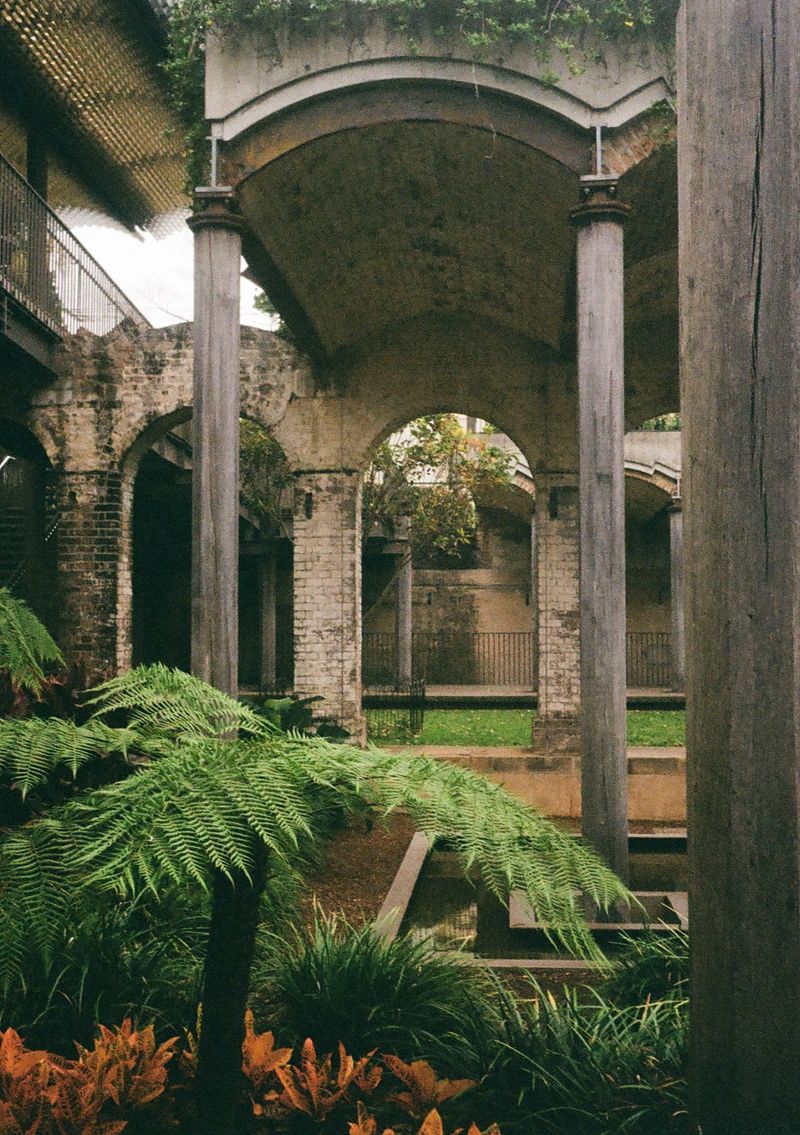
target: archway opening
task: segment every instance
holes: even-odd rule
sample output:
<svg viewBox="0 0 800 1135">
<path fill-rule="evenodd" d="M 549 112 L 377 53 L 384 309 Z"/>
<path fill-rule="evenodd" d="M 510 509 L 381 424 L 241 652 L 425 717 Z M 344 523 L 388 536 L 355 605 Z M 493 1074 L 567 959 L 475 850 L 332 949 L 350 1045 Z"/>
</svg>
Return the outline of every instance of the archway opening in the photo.
<svg viewBox="0 0 800 1135">
<path fill-rule="evenodd" d="M 41 444 L 27 428 L 11 420 L 0 420 L 0 585 L 27 602 L 48 627 L 52 627 L 55 613 L 53 603 L 55 576 L 55 537 L 57 521 L 51 490 L 50 464 Z"/>
<path fill-rule="evenodd" d="M 191 637 L 191 493 L 192 459 L 190 409 L 150 428 L 144 445 L 133 449 L 129 465 L 133 494 L 131 534 L 132 662 L 159 662 L 190 669 Z M 266 427 L 242 417 L 240 428 L 239 587 L 239 679 L 242 688 L 269 690 L 290 688 L 292 681 L 292 570 L 290 510 L 286 496 L 289 477 L 283 452 Z"/>
<path fill-rule="evenodd" d="M 536 597 L 532 579 L 531 532 L 534 493 L 526 459 L 510 438 L 480 418 L 465 414 L 441 413 L 412 420 L 379 441 L 363 479 L 363 642 L 362 671 L 366 702 L 404 684 L 424 682 L 432 695 L 453 699 L 494 695 L 499 700 L 531 702 L 536 678 Z"/>
</svg>

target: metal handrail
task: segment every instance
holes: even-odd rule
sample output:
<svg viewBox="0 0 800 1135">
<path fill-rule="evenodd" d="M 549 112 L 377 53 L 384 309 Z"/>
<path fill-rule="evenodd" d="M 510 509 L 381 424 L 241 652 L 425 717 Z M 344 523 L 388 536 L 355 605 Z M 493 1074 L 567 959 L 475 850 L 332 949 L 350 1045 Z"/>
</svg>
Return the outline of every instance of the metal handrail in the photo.
<svg viewBox="0 0 800 1135">
<path fill-rule="evenodd" d="M 84 329 L 98 335 L 106 334 L 126 319 L 141 327 L 150 327 L 149 322 L 33 188 L 4 157 L 0 156 L 0 290 L 58 337 Z"/>
</svg>

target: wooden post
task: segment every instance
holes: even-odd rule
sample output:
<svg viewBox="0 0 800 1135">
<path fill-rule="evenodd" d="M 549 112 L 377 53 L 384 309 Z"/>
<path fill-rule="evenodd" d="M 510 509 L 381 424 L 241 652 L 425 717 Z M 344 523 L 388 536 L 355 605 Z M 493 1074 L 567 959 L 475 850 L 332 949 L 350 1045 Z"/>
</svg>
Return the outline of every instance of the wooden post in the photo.
<svg viewBox="0 0 800 1135">
<path fill-rule="evenodd" d="M 195 238 L 194 382 L 192 432 L 193 462 L 192 485 L 192 623 L 191 660 L 192 672 L 218 688 L 236 696 L 238 692 L 238 550 L 240 303 L 241 221 L 232 211 L 230 189 L 202 189 L 197 192 L 204 209 L 190 216 L 189 223 Z"/>
<path fill-rule="evenodd" d="M 674 496 L 669 506 L 670 532 L 671 606 L 671 682 L 673 691 L 685 692 L 685 639 L 683 545 L 683 528 L 682 505 L 680 496 Z"/>
<path fill-rule="evenodd" d="M 628 879 L 626 717 L 624 451 L 624 356 L 623 249 L 622 225 L 629 211 L 616 200 L 616 180 L 596 174 L 581 180 L 582 203 L 570 214 L 577 228 L 579 446 L 580 450 L 580 615 L 581 655 L 582 834 L 623 880 Z"/>
<path fill-rule="evenodd" d="M 271 543 L 259 559 L 260 599 L 261 605 L 261 664 L 260 684 L 264 690 L 274 690 L 277 676 L 276 671 L 276 559 L 275 546 Z"/>
<path fill-rule="evenodd" d="M 800 102 L 800 8 L 795 0 L 691 0 L 679 16 L 679 183 L 682 411 L 684 468 L 687 665 L 687 726 L 692 992 L 690 1070 L 693 1129 L 708 1135 L 795 1135 L 800 1129 L 800 508 Z"/>
<path fill-rule="evenodd" d="M 409 539 L 410 516 L 400 516 L 396 522 L 395 539 L 399 542 L 405 544 L 402 561 L 397 578 L 396 634 L 397 650 L 397 680 L 400 687 L 411 685 L 413 675 L 413 569 Z"/>
</svg>

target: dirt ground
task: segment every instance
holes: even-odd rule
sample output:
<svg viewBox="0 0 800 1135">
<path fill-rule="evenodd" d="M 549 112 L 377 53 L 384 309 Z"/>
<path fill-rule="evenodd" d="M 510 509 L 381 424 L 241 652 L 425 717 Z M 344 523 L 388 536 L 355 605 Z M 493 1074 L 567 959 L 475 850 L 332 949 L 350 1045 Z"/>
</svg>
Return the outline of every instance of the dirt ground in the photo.
<svg viewBox="0 0 800 1135">
<path fill-rule="evenodd" d="M 376 822 L 369 830 L 362 817 L 355 818 L 351 827 L 342 829 L 328 845 L 321 863 L 309 880 L 308 889 L 300 905 L 300 916 L 307 923 L 312 922 L 315 901 L 324 912 L 330 914 L 341 912 L 352 925 L 359 926 L 377 916 L 415 830 L 414 825 L 408 816 L 395 813 L 387 821 Z"/>
</svg>

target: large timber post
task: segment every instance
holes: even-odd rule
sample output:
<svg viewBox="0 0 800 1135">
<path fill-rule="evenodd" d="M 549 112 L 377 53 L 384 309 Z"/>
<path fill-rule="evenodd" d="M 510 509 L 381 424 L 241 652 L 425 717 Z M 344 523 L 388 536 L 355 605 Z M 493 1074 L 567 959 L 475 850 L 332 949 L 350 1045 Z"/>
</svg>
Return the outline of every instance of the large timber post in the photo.
<svg viewBox="0 0 800 1135">
<path fill-rule="evenodd" d="M 800 8 L 794 0 L 692 0 L 679 16 L 679 206 L 687 637 L 687 726 L 692 991 L 690 1069 L 693 1129 L 707 1135 L 795 1135 L 800 1129 L 800 509 L 800 89 Z"/>
<path fill-rule="evenodd" d="M 577 229 L 579 451 L 580 455 L 580 642 L 581 646 L 582 834 L 623 880 L 628 878 L 626 718 L 624 448 L 624 293 L 622 225 L 629 211 L 616 200 L 616 179 L 595 174 L 581 179 L 582 202 L 570 215 Z"/>
<path fill-rule="evenodd" d="M 235 697 L 238 692 L 238 552 L 241 221 L 232 210 L 231 189 L 199 189 L 196 194 L 202 208 L 188 219 L 194 235 L 195 289 L 192 446 L 193 450 L 192 500 L 192 600 L 191 659 L 192 673 Z"/>
</svg>

